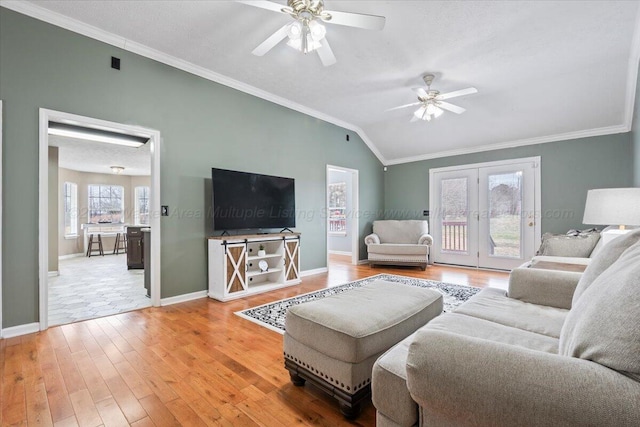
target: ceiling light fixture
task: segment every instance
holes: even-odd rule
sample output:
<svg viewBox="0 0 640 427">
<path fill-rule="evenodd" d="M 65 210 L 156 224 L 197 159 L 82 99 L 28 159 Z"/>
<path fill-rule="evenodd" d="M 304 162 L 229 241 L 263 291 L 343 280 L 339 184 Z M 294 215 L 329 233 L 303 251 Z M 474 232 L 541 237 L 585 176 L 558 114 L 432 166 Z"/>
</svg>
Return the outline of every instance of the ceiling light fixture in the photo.
<svg viewBox="0 0 640 427">
<path fill-rule="evenodd" d="M 287 31 L 287 35 L 289 38 L 287 45 L 305 54 L 312 52 L 322 46 L 321 42 L 324 38 L 326 34 L 326 28 L 320 22 L 306 18 L 299 21 L 295 21 L 290 24 Z"/>
<path fill-rule="evenodd" d="M 125 168 L 121 166 L 110 166 L 111 169 L 114 174 L 121 174 L 124 170 Z"/>
<path fill-rule="evenodd" d="M 149 140 L 146 138 L 89 128 L 54 122 L 49 122 L 48 133 L 51 135 L 74 138 L 125 146 L 137 148 L 145 144 Z"/>
</svg>

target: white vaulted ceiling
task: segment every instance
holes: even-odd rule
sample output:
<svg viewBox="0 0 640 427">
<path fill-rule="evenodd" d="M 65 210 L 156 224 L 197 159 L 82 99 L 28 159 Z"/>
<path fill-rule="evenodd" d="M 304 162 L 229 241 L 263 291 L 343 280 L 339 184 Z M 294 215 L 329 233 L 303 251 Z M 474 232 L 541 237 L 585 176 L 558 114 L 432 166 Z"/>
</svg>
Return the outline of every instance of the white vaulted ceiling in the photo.
<svg viewBox="0 0 640 427">
<path fill-rule="evenodd" d="M 640 48 L 639 2 L 633 1 L 458 1 L 324 1 L 326 9 L 386 16 L 386 27 L 378 32 L 327 24 L 327 35 L 338 62 L 333 66 L 324 68 L 315 54 L 303 55 L 281 43 L 263 57 L 252 56 L 251 50 L 291 19 L 287 16 L 229 1 L 49 1 L 5 2 L 6 6 L 166 62 L 357 131 L 385 164 L 524 144 L 629 131 L 631 122 Z M 450 100 L 468 110 L 460 116 L 449 112 L 434 121 L 409 123 L 412 108 L 385 113 L 388 108 L 417 101 L 411 88 L 422 85 L 421 76 L 430 71 L 437 76 L 432 88 L 445 92 L 473 86 L 480 93 Z"/>
</svg>

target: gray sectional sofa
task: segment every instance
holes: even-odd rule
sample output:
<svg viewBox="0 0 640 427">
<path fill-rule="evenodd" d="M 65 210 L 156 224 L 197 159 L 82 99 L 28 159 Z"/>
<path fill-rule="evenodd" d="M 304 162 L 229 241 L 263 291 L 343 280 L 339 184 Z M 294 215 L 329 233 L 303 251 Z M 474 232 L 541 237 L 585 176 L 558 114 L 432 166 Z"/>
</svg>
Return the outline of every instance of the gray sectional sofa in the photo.
<svg viewBox="0 0 640 427">
<path fill-rule="evenodd" d="M 602 248 L 572 286 L 569 281 L 556 288 L 550 282 L 531 280 L 511 280 L 508 291 L 485 288 L 453 312 L 437 317 L 381 356 L 373 366 L 372 399 L 377 411 L 377 426 L 640 426 L 640 229 L 613 241 Z M 526 295 L 526 301 L 511 296 Z"/>
</svg>

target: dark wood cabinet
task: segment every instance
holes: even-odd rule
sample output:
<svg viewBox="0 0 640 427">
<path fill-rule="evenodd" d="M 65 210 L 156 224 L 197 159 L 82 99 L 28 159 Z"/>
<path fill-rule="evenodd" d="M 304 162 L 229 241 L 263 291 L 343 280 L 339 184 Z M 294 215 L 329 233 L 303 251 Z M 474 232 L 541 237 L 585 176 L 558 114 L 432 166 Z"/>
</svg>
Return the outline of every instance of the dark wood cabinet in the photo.
<svg viewBox="0 0 640 427">
<path fill-rule="evenodd" d="M 140 229 L 144 227 L 127 227 L 127 265 L 128 269 L 144 269 L 144 244 L 143 233 Z"/>
</svg>

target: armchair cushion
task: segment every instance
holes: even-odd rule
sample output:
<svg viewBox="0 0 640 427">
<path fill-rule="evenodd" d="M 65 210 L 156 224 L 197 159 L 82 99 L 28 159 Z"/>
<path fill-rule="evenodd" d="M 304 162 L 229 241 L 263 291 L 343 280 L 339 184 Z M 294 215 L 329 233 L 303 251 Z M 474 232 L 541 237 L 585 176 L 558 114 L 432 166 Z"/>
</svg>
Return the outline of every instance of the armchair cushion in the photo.
<svg viewBox="0 0 640 427">
<path fill-rule="evenodd" d="M 379 237 L 381 243 L 400 243 L 405 244 L 407 243 L 418 244 L 420 239 L 423 235 L 428 234 L 428 225 L 427 221 L 421 220 L 379 220 L 373 222 L 373 233 Z"/>
<path fill-rule="evenodd" d="M 590 360 L 640 380 L 640 242 L 626 249 L 615 263 L 598 276 L 577 301 L 568 316 L 560 336 L 560 354 Z"/>
<path fill-rule="evenodd" d="M 370 244 L 367 249 L 369 254 L 370 253 L 389 255 L 421 255 L 426 256 L 428 253 L 428 246 L 424 245 L 410 244 Z"/>
</svg>

